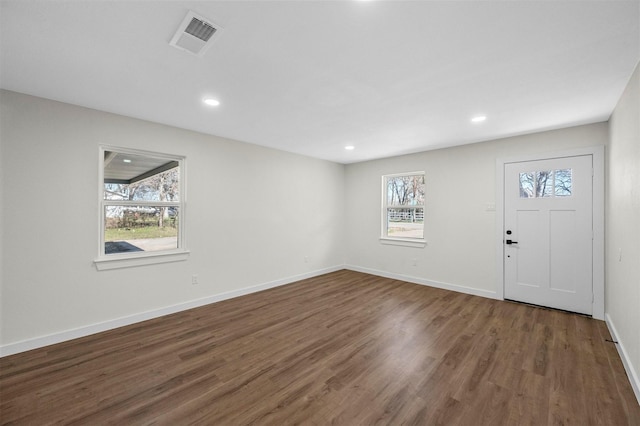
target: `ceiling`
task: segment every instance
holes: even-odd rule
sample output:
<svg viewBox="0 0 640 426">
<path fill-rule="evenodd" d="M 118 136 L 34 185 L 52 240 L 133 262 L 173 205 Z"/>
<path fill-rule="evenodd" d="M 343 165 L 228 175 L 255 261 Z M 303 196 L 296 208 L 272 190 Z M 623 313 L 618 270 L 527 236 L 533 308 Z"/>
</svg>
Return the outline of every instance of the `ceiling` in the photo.
<svg viewBox="0 0 640 426">
<path fill-rule="evenodd" d="M 268 1 L 33 1 L 13 0 L 0 3 L 0 82 L 2 88 L 328 160 L 349 163 L 607 120 L 640 58 L 640 1 Z M 168 44 L 190 9 L 224 28 L 202 58 Z M 209 96 L 221 101 L 218 107 L 203 105 L 202 98 Z M 479 124 L 470 121 L 477 114 L 488 118 Z"/>
</svg>

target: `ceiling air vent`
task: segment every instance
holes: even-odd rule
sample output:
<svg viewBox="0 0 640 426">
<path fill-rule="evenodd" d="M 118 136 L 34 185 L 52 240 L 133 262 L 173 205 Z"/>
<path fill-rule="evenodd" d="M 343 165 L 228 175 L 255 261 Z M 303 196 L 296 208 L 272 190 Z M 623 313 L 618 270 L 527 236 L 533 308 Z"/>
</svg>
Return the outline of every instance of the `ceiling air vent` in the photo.
<svg viewBox="0 0 640 426">
<path fill-rule="evenodd" d="M 181 24 L 170 42 L 170 45 L 194 54 L 198 56 L 202 56 L 208 47 L 209 47 L 223 28 L 198 15 L 193 12 L 189 12 Z"/>
</svg>

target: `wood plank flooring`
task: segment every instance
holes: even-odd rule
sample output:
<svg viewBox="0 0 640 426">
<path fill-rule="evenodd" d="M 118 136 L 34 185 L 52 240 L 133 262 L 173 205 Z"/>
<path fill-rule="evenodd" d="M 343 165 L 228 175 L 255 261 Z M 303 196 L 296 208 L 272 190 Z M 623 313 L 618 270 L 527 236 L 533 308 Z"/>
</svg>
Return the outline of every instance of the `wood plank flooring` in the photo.
<svg viewBox="0 0 640 426">
<path fill-rule="evenodd" d="M 640 425 L 640 409 L 604 323 L 581 316 L 431 288 L 350 271 L 340 271 L 285 286 L 0 359 L 0 424 L 75 424 L 79 425 L 132 424 L 283 425 L 287 424 L 336 425 Z"/>
</svg>

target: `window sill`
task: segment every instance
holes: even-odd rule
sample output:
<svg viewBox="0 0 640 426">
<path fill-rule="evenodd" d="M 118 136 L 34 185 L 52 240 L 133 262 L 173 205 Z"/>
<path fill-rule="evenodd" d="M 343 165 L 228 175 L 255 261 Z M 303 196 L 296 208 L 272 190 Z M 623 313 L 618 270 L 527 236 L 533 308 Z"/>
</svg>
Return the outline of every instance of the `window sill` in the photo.
<svg viewBox="0 0 640 426">
<path fill-rule="evenodd" d="M 380 244 L 391 245 L 420 248 L 424 248 L 427 244 L 426 240 L 422 239 L 410 239 L 390 238 L 380 237 Z"/>
<path fill-rule="evenodd" d="M 110 256 L 99 257 L 93 261 L 98 271 L 143 266 L 148 265 L 182 261 L 187 260 L 190 252 L 186 250 L 182 250 L 180 251 L 176 251 L 156 253 L 149 253 L 138 255 L 126 255 L 124 256 L 115 254 Z"/>
</svg>

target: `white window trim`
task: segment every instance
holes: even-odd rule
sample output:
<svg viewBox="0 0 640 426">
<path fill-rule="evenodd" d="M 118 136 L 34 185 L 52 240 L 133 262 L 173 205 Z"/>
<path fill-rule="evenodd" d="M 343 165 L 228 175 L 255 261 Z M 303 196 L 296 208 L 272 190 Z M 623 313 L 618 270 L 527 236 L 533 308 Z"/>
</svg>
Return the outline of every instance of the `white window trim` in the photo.
<svg viewBox="0 0 640 426">
<path fill-rule="evenodd" d="M 410 239 L 412 240 L 407 239 L 384 237 L 380 237 L 379 239 L 381 244 L 388 245 L 422 248 L 426 246 L 427 244 L 426 240 L 422 239 Z"/>
<path fill-rule="evenodd" d="M 102 145 L 99 149 L 98 186 L 98 257 L 93 261 L 98 270 L 107 270 L 187 260 L 190 252 L 186 248 L 186 192 L 186 157 L 182 156 L 113 146 Z M 140 252 L 105 255 L 104 224 L 105 204 L 121 204 L 116 200 L 104 200 L 104 157 L 105 151 L 110 151 L 134 155 L 140 155 L 177 161 L 180 169 L 180 202 L 161 202 L 164 205 L 180 207 L 180 219 L 178 223 L 178 248 L 173 250 L 165 250 L 154 252 Z M 157 206 L 159 202 L 136 201 L 136 205 L 148 205 Z M 123 205 L 128 205 L 128 202 L 122 202 Z"/>
<path fill-rule="evenodd" d="M 387 233 L 388 222 L 387 221 L 387 179 L 394 177 L 416 175 L 420 175 L 425 176 L 425 171 L 416 171 L 412 172 L 408 172 L 382 175 L 381 192 L 381 235 L 379 239 L 380 244 L 422 248 L 428 244 L 424 238 L 424 221 L 423 224 L 423 238 L 413 238 L 389 237 Z M 418 206 L 413 207 L 409 206 L 406 208 L 423 208 L 423 212 L 425 207 L 424 205 L 420 207 Z"/>
</svg>

